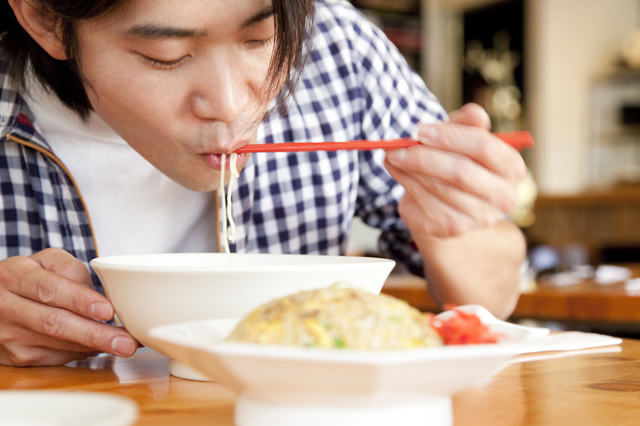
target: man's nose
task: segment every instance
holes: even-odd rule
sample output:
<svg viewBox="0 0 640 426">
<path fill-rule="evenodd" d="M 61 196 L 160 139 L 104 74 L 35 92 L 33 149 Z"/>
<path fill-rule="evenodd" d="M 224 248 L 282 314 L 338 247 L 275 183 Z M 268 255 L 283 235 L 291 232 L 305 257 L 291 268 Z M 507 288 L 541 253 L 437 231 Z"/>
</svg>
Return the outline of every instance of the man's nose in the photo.
<svg viewBox="0 0 640 426">
<path fill-rule="evenodd" d="M 209 66 L 202 70 L 202 75 L 197 76 L 197 84 L 191 96 L 191 108 L 196 116 L 203 119 L 220 121 L 227 123 L 231 123 L 237 120 L 249 105 L 251 93 L 250 83 L 245 72 L 241 68 L 238 63 L 234 63 L 231 58 L 226 55 L 219 55 L 210 61 Z"/>
</svg>

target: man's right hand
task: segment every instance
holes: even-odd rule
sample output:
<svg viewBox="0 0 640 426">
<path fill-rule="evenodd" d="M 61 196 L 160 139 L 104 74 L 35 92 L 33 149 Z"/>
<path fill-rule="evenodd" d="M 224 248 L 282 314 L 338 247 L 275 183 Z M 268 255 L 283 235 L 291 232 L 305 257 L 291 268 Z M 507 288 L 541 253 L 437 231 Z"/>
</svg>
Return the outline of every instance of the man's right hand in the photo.
<svg viewBox="0 0 640 426">
<path fill-rule="evenodd" d="M 65 250 L 49 248 L 28 257 L 22 256 L 9 257 L 0 263 L 0 365 L 25 366 L 61 365 L 68 362 L 104 352 L 120 356 L 131 356 L 138 346 L 137 341 L 123 329 L 99 322 L 112 320 L 115 311 L 108 299 L 94 290 L 89 272 L 85 266 Z"/>
</svg>

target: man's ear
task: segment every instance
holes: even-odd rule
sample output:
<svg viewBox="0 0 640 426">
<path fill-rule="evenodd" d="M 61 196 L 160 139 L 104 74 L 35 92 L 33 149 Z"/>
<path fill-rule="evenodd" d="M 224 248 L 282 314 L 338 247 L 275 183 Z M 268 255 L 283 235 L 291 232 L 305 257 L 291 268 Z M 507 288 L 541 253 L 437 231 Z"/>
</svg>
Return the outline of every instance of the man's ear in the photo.
<svg viewBox="0 0 640 426">
<path fill-rule="evenodd" d="M 19 23 L 40 46 L 51 56 L 55 59 L 62 60 L 67 59 L 62 42 L 55 30 L 50 18 L 44 16 L 39 12 L 33 8 L 28 0 L 8 0 L 9 3 Z"/>
</svg>

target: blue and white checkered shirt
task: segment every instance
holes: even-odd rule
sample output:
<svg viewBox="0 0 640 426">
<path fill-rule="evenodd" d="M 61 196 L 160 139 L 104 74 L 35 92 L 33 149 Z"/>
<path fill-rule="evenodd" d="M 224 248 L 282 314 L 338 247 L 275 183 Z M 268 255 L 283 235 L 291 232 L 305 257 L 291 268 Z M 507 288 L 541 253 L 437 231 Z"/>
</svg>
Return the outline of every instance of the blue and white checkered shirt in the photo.
<svg viewBox="0 0 640 426">
<path fill-rule="evenodd" d="M 233 211 L 238 230 L 237 241 L 234 248 L 237 252 L 303 253 L 312 254 L 344 254 L 353 217 L 358 216 L 366 223 L 382 230 L 380 244 L 382 252 L 405 263 L 413 273 L 422 273 L 422 259 L 412 242 L 410 234 L 398 215 L 397 206 L 404 192 L 403 188 L 392 179 L 383 166 L 384 151 L 352 151 L 254 154 L 248 161 L 235 186 Z M 436 122 L 444 119 L 445 113 L 439 103 L 427 90 L 422 80 L 406 63 L 400 54 L 384 35 L 345 0 L 317 0 L 316 5 L 316 27 L 312 48 L 296 91 L 288 102 L 288 114 L 283 117 L 275 115 L 265 120 L 259 128 L 258 143 L 344 141 L 360 139 L 392 139 L 411 136 L 418 121 Z M 32 127 L 33 117 L 22 99 L 12 88 L 0 65 L 0 183 L 2 187 L 0 229 L 0 258 L 16 255 L 28 255 L 48 247 L 64 248 L 86 264 L 97 255 L 89 219 L 75 185 L 65 168 L 51 153 L 46 142 Z"/>
</svg>

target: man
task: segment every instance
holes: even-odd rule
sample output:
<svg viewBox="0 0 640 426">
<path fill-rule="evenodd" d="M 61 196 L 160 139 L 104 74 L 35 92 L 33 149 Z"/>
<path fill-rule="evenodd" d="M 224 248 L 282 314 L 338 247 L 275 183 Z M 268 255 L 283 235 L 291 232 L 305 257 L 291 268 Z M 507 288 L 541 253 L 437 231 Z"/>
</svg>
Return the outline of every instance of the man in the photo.
<svg viewBox="0 0 640 426">
<path fill-rule="evenodd" d="M 481 303 L 500 317 L 508 317 L 518 297 L 518 269 L 525 252 L 523 237 L 515 226 L 501 218 L 515 205 L 515 187 L 526 171 L 519 153 L 489 134 L 488 116 L 478 106 L 468 105 L 451 115 L 444 125 L 445 112 L 386 39 L 345 1 L 283 0 L 107 0 L 66 2 L 9 0 L 0 6 L 1 47 L 7 72 L 0 75 L 0 137 L 4 237 L 0 267 L 0 365 L 58 365 L 102 351 L 125 357 L 135 353 L 136 343 L 126 331 L 101 322 L 113 318 L 113 307 L 93 286 L 87 263 L 100 250 L 100 255 L 168 251 L 212 251 L 219 245 L 214 216 L 221 169 L 221 156 L 249 143 L 400 138 L 416 132 L 424 145 L 396 151 L 240 155 L 235 165 L 242 170 L 234 200 L 238 252 L 343 253 L 353 215 L 383 230 L 381 247 L 416 272 L 425 274 L 433 297 L 441 303 Z"/>
</svg>

